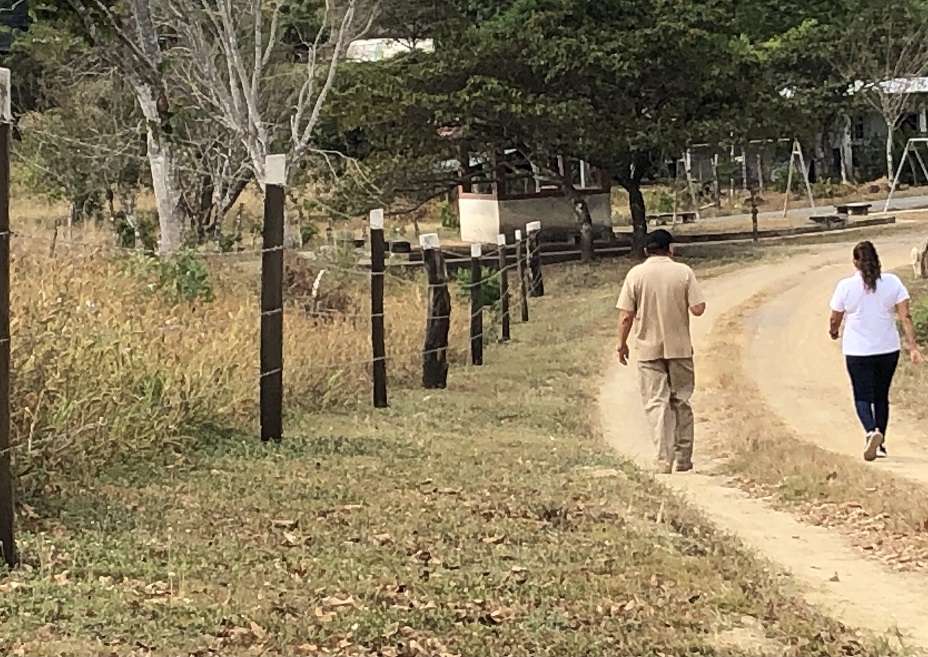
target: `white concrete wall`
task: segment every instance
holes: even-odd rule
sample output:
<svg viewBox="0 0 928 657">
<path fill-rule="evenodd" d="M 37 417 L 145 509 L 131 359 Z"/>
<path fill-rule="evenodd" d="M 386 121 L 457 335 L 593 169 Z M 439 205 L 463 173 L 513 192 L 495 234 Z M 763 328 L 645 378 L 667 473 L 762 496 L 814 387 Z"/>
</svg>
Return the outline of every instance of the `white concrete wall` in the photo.
<svg viewBox="0 0 928 657">
<path fill-rule="evenodd" d="M 458 198 L 461 237 L 464 242 L 496 244 L 498 235 L 501 231 L 500 226 L 500 203 L 494 198 Z"/>
<path fill-rule="evenodd" d="M 540 221 L 544 231 L 548 229 L 559 229 L 571 232 L 579 232 L 579 225 L 570 200 L 562 196 L 545 197 L 502 201 L 500 205 L 499 219 L 500 231 L 510 236 L 516 229 L 524 229 L 526 223 L 533 221 Z M 611 227 L 611 194 L 601 193 L 586 196 L 594 226 Z"/>
</svg>

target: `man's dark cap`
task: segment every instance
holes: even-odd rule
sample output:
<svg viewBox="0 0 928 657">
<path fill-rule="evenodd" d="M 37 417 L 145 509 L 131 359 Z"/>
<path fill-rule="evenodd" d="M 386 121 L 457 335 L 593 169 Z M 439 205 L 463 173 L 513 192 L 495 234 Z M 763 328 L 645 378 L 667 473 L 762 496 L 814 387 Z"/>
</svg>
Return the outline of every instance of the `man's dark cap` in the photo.
<svg viewBox="0 0 928 657">
<path fill-rule="evenodd" d="M 646 243 L 646 247 L 648 251 L 664 252 L 669 250 L 671 244 L 675 241 L 673 236 L 669 231 L 662 229 L 658 229 L 648 234 Z"/>
</svg>

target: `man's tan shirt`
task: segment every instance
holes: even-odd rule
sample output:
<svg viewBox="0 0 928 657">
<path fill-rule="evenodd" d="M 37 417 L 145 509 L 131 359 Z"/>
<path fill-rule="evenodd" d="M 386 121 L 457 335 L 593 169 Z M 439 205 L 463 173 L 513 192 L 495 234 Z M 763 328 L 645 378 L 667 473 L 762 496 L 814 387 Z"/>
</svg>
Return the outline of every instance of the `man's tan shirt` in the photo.
<svg viewBox="0 0 928 657">
<path fill-rule="evenodd" d="M 617 304 L 617 308 L 634 314 L 636 318 L 633 330 L 635 337 L 634 352 L 638 361 L 687 358 L 694 356 L 690 328 L 690 309 L 705 301 L 693 270 L 687 265 L 673 261 L 670 257 L 653 256 L 631 269 L 625 279 Z"/>
</svg>

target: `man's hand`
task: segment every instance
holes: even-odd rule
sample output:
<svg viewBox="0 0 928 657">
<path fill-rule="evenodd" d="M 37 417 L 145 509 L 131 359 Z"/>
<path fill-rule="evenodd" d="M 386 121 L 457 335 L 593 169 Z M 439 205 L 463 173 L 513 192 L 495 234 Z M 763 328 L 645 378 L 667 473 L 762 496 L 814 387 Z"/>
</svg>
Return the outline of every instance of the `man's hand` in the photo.
<svg viewBox="0 0 928 657">
<path fill-rule="evenodd" d="M 918 348 L 911 348 L 910 351 L 910 360 L 913 365 L 921 365 L 924 361 L 924 357 L 921 353 Z"/>
<path fill-rule="evenodd" d="M 620 363 L 627 366 L 628 362 L 629 354 L 629 348 L 627 344 L 619 346 L 617 350 Z"/>
<path fill-rule="evenodd" d="M 832 340 L 838 340 L 839 336 L 839 332 L 836 330 L 830 330 L 830 336 Z"/>
</svg>

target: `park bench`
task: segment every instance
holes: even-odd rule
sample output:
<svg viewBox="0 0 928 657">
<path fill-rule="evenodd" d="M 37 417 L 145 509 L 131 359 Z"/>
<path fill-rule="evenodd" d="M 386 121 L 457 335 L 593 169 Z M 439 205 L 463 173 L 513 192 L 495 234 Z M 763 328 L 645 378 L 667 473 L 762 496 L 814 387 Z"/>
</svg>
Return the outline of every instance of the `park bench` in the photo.
<svg viewBox="0 0 928 657">
<path fill-rule="evenodd" d="M 865 202 L 856 202 L 836 206 L 836 211 L 840 214 L 855 216 L 867 216 L 872 205 L 873 204 Z"/>
<path fill-rule="evenodd" d="M 647 216 L 648 222 L 652 225 L 666 225 L 673 222 L 674 217 L 674 213 L 660 213 Z M 696 212 L 690 211 L 685 211 L 683 212 L 679 212 L 675 215 L 681 218 L 683 224 L 691 223 L 695 223 L 696 219 Z"/>
</svg>

